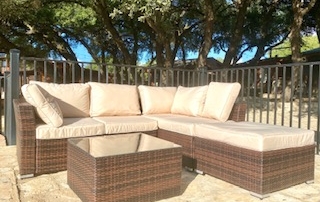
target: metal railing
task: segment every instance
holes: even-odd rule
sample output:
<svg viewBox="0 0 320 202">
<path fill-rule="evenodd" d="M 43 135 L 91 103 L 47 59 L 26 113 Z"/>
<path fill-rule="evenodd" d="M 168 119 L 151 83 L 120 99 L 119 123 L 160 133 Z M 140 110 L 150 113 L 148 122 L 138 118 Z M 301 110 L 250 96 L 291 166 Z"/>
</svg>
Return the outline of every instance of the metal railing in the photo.
<svg viewBox="0 0 320 202">
<path fill-rule="evenodd" d="M 320 107 L 319 97 L 320 81 L 319 83 L 320 73 L 319 68 L 320 62 L 249 67 L 237 67 L 225 69 L 209 70 L 202 68 L 198 70 L 182 69 L 167 69 L 159 67 L 148 67 L 124 65 L 104 64 L 51 60 L 40 58 L 22 58 L 11 56 L 11 58 L 18 58 L 18 61 L 12 63 L 12 71 L 16 71 L 17 78 L 12 78 L 12 81 L 19 81 L 17 86 L 12 89 L 18 92 L 10 98 L 19 95 L 21 85 L 27 83 L 31 80 L 59 83 L 73 83 L 78 82 L 82 83 L 90 81 L 98 82 L 137 85 L 170 86 L 178 86 L 180 85 L 189 87 L 209 84 L 211 81 L 226 82 L 238 82 L 242 85 L 238 100 L 246 102 L 248 107 L 247 109 L 246 120 L 248 121 L 309 129 L 315 131 L 315 139 L 317 143 L 317 149 L 316 151 L 319 155 L 319 144 L 320 140 L 319 129 L 320 121 L 319 117 Z"/>
<path fill-rule="evenodd" d="M 4 76 L 0 76 L 0 133 L 3 134 L 4 134 L 4 107 L 5 109 L 4 100 L 4 95 L 5 97 L 4 88 L 5 88 L 4 85 L 5 78 Z"/>
</svg>

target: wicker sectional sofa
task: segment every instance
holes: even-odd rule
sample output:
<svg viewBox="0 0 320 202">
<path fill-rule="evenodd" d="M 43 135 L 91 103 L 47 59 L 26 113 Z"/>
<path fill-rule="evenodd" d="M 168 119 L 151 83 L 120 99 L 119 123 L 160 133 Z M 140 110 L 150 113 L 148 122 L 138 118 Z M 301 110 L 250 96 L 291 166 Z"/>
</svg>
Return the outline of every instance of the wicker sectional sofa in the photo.
<svg viewBox="0 0 320 202">
<path fill-rule="evenodd" d="M 313 131 L 256 123 L 245 122 L 246 104 L 236 102 L 240 89 L 240 84 L 212 82 L 208 85 L 195 87 L 159 87 L 110 84 L 91 82 L 83 84 L 56 84 L 33 81 L 21 88 L 23 97 L 14 101 L 14 106 L 16 125 L 17 152 L 20 176 L 26 177 L 67 170 L 67 138 L 143 132 L 181 145 L 183 149 L 183 165 L 224 180 L 244 188 L 250 191 L 259 198 L 263 198 L 272 192 L 286 188 L 299 183 L 312 181 L 314 177 L 314 148 Z"/>
</svg>

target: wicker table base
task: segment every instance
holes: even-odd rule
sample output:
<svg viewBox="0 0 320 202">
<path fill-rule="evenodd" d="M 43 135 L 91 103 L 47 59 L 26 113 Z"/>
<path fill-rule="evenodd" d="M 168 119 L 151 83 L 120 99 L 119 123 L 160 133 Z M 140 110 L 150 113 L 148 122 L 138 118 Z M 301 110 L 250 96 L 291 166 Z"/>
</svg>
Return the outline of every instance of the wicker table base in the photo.
<svg viewBox="0 0 320 202">
<path fill-rule="evenodd" d="M 181 146 L 175 144 L 170 142 L 143 134 L 127 134 L 125 135 L 119 135 L 88 138 L 83 138 L 68 140 L 67 173 L 69 186 L 79 197 L 83 201 L 126 201 L 145 202 L 158 200 L 175 196 L 180 194 L 181 172 Z"/>
</svg>

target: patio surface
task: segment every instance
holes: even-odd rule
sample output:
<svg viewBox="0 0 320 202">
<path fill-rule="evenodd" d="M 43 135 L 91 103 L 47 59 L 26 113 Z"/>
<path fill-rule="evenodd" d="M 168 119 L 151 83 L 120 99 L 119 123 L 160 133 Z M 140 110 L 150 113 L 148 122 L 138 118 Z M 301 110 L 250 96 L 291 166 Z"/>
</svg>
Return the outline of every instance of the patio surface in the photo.
<svg viewBox="0 0 320 202">
<path fill-rule="evenodd" d="M 17 159 L 15 146 L 5 146 L 3 136 L 0 134 L 0 202 L 59 202 L 63 201 L 78 202 L 80 200 L 69 187 L 67 183 L 67 172 L 65 171 L 47 175 L 43 175 L 36 177 L 23 180 L 19 179 Z M 255 202 L 262 201 L 250 195 L 248 191 L 233 185 L 207 175 L 198 175 L 194 173 L 183 170 L 182 174 L 181 195 L 179 196 L 163 200 L 160 202 L 190 202 L 237 201 Z M 315 181 L 312 185 L 303 183 L 284 190 L 273 193 L 269 197 L 264 199 L 263 202 L 277 202 L 281 201 L 294 202 L 320 202 L 320 156 L 316 154 L 315 177 Z"/>
</svg>

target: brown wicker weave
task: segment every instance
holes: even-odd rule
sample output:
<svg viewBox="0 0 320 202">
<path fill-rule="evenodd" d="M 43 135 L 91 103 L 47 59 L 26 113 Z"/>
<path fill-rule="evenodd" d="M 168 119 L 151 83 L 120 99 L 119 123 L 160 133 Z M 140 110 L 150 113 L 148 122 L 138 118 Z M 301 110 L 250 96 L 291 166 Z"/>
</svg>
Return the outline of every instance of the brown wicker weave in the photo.
<svg viewBox="0 0 320 202">
<path fill-rule="evenodd" d="M 47 140 L 41 139 L 37 139 L 36 142 L 37 147 L 36 150 L 36 165 L 35 175 L 39 175 L 47 173 L 52 173 L 66 170 L 67 168 L 67 140 L 69 139 L 53 139 Z M 157 131 L 146 131 L 143 133 L 145 133 L 152 136 L 157 136 Z"/>
<path fill-rule="evenodd" d="M 39 175 L 48 173 L 52 173 L 62 171 L 67 169 L 67 139 L 36 139 L 36 124 L 38 120 L 35 114 L 34 107 L 25 101 L 25 100 L 21 98 L 13 101 L 16 124 L 17 158 L 18 156 L 19 172 L 22 177 L 32 175 Z M 145 133 L 153 136 L 157 136 L 157 131 L 146 131 Z"/>
<path fill-rule="evenodd" d="M 158 128 L 158 137 L 175 143 L 180 145 L 184 148 L 182 149 L 183 157 L 183 165 L 192 169 L 196 168 L 196 161 L 194 157 L 194 137 L 192 136 L 185 135 L 178 133 Z M 237 122 L 246 120 L 245 119 L 246 109 L 247 105 L 244 103 L 236 103 L 233 108 L 228 120 L 232 120 Z"/>
<path fill-rule="evenodd" d="M 314 145 L 270 151 L 262 152 L 245 149 L 212 140 L 195 137 L 195 157 L 197 160 L 197 169 L 198 169 L 210 175 L 239 186 L 250 191 L 255 195 L 263 199 L 267 194 L 301 183 L 314 180 L 314 169 L 315 147 Z"/>
<path fill-rule="evenodd" d="M 161 129 L 158 129 L 158 137 L 165 140 L 172 142 L 173 142 L 182 146 L 182 152 L 183 156 L 182 161 L 182 165 L 183 167 L 187 167 L 193 169 L 195 168 L 195 161 L 193 157 L 193 138 L 192 136 L 184 135 L 174 132 Z"/>
<path fill-rule="evenodd" d="M 25 101 L 21 99 L 13 101 L 14 109 L 16 124 L 16 136 L 17 154 L 20 173 L 22 175 L 31 174 L 35 174 L 36 148 L 36 128 L 35 124 L 36 124 L 35 114 L 33 106 L 25 102 Z"/>
<path fill-rule="evenodd" d="M 36 139 L 36 124 L 39 120 L 35 114 L 34 107 L 28 103 L 22 98 L 13 101 L 16 124 L 17 153 L 20 175 L 22 176 L 37 175 L 56 172 L 66 170 L 67 139 L 52 139 L 48 140 L 40 139 Z M 167 138 L 169 134 L 165 130 L 164 132 L 168 134 L 161 134 L 161 138 L 171 141 L 171 140 L 176 139 L 172 142 L 182 145 L 184 147 L 183 151 L 184 155 L 183 160 L 185 166 L 194 167 L 193 152 L 192 150 L 193 140 L 188 138 L 185 140 L 184 135 L 178 134 L 174 137 Z M 235 121 L 244 121 L 246 110 L 246 103 L 236 103 L 229 118 Z M 143 132 L 152 135 L 157 136 L 157 131 Z M 184 144 L 185 141 L 188 144 Z"/>
<path fill-rule="evenodd" d="M 244 121 L 245 121 L 246 116 L 245 118 L 247 108 L 247 104 L 243 102 L 238 102 L 240 103 L 235 103 L 233 108 L 229 117 L 229 120 L 232 120 L 237 122 Z"/>
<path fill-rule="evenodd" d="M 70 139 L 68 142 L 68 169 L 67 173 L 68 179 L 68 183 L 71 188 L 79 197 L 83 201 L 102 201 L 115 202 L 119 201 L 142 202 L 154 201 L 175 196 L 180 195 L 181 171 L 181 147 L 172 147 L 163 149 L 116 155 L 104 156 L 96 158 L 91 155 L 86 151 L 78 147 L 76 144 L 80 139 Z"/>
</svg>

